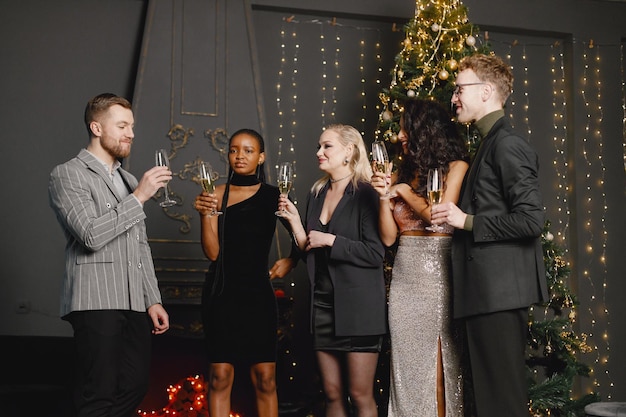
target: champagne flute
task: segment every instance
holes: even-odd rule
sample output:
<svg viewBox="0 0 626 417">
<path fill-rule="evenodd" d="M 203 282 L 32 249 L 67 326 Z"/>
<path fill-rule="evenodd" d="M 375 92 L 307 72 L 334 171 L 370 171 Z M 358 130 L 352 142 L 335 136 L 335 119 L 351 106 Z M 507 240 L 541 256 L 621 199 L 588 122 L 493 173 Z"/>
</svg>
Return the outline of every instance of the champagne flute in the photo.
<svg viewBox="0 0 626 417">
<path fill-rule="evenodd" d="M 285 196 L 288 195 L 293 183 L 293 165 L 289 162 L 282 162 L 279 167 L 277 176 L 278 180 L 278 187 L 281 195 Z M 275 212 L 275 216 L 282 216 L 285 210 L 283 209 Z"/>
<path fill-rule="evenodd" d="M 377 140 L 372 143 L 372 167 L 374 172 L 381 173 L 385 173 L 387 176 L 391 174 L 391 165 L 389 162 L 389 158 L 384 142 L 379 140 Z M 386 197 L 391 197 L 389 188 L 389 184 L 387 184 L 387 179 L 385 179 L 385 193 Z"/>
<path fill-rule="evenodd" d="M 170 165 L 167 153 L 167 151 L 163 149 L 158 149 L 155 154 L 156 166 L 165 166 L 170 168 Z M 168 183 L 166 182 L 163 188 L 164 188 L 165 200 L 160 203 L 160 207 L 168 207 L 172 206 L 176 204 L 175 200 L 170 199 L 168 192 Z"/>
<path fill-rule="evenodd" d="M 218 179 L 219 175 L 212 169 L 211 165 L 207 162 L 200 161 L 199 166 L 199 172 L 200 182 L 203 189 L 209 194 L 215 194 L 215 181 Z M 223 214 L 221 211 L 217 211 L 213 208 L 210 214 L 211 216 Z"/>
<path fill-rule="evenodd" d="M 429 201 L 432 207 L 433 206 L 440 203 L 442 198 L 443 192 L 443 173 L 441 168 L 432 168 L 434 169 L 429 169 L 427 181 L 427 192 Z M 432 225 L 425 227 L 425 229 L 434 232 L 439 232 L 443 230 L 443 227 L 439 225 Z"/>
</svg>

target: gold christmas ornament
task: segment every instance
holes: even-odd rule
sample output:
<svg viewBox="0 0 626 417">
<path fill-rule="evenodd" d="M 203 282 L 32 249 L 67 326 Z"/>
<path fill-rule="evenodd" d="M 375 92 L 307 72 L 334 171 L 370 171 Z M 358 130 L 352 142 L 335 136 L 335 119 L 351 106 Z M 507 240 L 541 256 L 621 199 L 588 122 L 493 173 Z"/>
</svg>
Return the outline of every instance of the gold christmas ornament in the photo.
<svg viewBox="0 0 626 417">
<path fill-rule="evenodd" d="M 397 134 L 393 133 L 390 137 L 389 141 L 394 144 L 398 142 L 398 138 Z"/>
<path fill-rule="evenodd" d="M 475 37 L 473 35 L 469 35 L 466 39 L 466 44 L 473 47 L 475 45 L 476 41 Z"/>
<path fill-rule="evenodd" d="M 431 26 L 431 30 L 434 32 L 438 32 L 440 30 L 440 26 L 436 23 L 435 23 Z"/>
<path fill-rule="evenodd" d="M 449 76 L 449 72 L 444 69 L 440 71 L 438 75 L 441 80 L 447 80 Z"/>
<path fill-rule="evenodd" d="M 411 98 L 415 97 L 416 93 L 414 90 L 408 90 L 407 92 L 407 96 Z"/>
<path fill-rule="evenodd" d="M 458 62 L 454 59 L 450 59 L 448 62 L 448 67 L 453 71 L 457 69 L 458 67 Z"/>
<path fill-rule="evenodd" d="M 387 122 L 393 119 L 393 114 L 391 111 L 387 110 L 385 110 L 382 115 L 382 119 Z"/>
</svg>

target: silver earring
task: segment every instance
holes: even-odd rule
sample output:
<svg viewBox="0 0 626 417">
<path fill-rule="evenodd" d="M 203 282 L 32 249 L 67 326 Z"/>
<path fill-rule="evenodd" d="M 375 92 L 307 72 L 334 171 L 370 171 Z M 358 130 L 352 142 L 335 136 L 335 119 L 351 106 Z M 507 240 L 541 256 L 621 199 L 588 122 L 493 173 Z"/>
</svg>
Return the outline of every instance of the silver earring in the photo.
<svg viewBox="0 0 626 417">
<path fill-rule="evenodd" d="M 343 162 L 343 165 L 348 165 L 349 164 L 349 160 L 347 159 L 346 158 Z"/>
</svg>

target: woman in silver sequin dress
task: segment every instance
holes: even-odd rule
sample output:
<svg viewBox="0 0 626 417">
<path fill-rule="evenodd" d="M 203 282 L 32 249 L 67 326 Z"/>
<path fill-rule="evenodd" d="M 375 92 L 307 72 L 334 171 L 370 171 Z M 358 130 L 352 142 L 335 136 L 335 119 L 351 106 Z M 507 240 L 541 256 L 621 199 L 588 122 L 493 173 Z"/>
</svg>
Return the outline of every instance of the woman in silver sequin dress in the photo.
<svg viewBox="0 0 626 417">
<path fill-rule="evenodd" d="M 401 128 L 398 138 L 402 146 L 403 157 L 393 178 L 381 174 L 373 174 L 372 183 L 381 196 L 379 226 L 381 237 L 385 245 L 390 246 L 400 239 L 393 266 L 389 294 L 389 322 L 391 341 L 391 369 L 388 417 L 463 417 L 463 399 L 461 363 L 461 338 L 451 319 L 450 284 L 450 247 L 452 228 L 446 227 L 438 233 L 425 229 L 430 220 L 430 210 L 426 190 L 426 179 L 429 168 L 442 167 L 445 179 L 443 201 L 457 202 L 464 175 L 468 168 L 466 147 L 446 110 L 435 101 L 411 100 L 405 103 L 400 122 Z M 391 200 L 385 195 L 385 184 L 391 184 Z"/>
</svg>

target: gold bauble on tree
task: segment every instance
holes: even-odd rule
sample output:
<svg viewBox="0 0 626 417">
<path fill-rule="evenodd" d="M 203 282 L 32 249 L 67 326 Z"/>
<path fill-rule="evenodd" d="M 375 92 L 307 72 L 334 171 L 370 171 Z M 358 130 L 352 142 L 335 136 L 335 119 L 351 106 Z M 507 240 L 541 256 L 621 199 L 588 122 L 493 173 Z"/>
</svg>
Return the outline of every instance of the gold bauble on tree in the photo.
<svg viewBox="0 0 626 417">
<path fill-rule="evenodd" d="M 447 80 L 449 76 L 449 72 L 444 69 L 442 69 L 439 73 L 438 75 L 441 80 Z"/>
<path fill-rule="evenodd" d="M 458 67 L 458 62 L 454 59 L 450 59 L 448 62 L 448 66 L 450 70 L 455 71 Z"/>
</svg>

